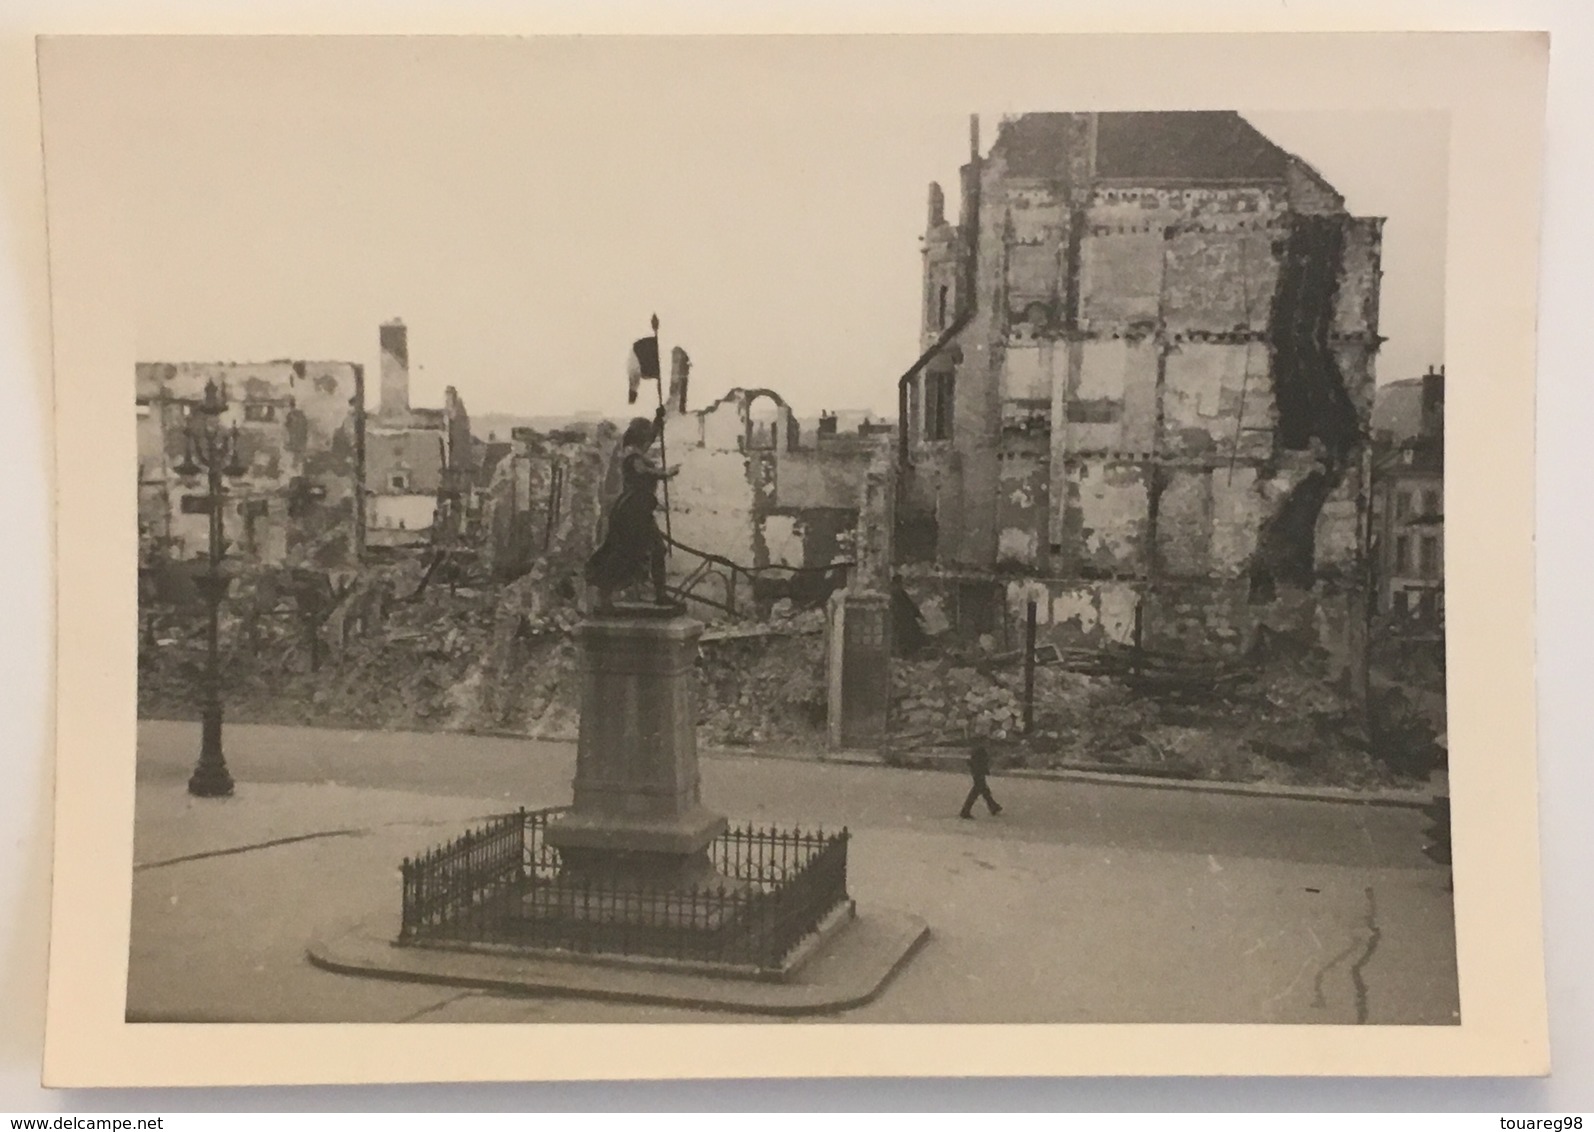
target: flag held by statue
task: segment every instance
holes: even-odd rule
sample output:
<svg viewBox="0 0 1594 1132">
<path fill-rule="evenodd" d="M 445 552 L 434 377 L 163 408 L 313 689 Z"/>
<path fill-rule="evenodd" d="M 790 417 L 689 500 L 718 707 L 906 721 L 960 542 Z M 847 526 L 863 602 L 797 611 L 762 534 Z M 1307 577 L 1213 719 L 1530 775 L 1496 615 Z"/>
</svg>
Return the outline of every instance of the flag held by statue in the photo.
<svg viewBox="0 0 1594 1132">
<path fill-rule="evenodd" d="M 647 379 L 656 381 L 660 380 L 660 368 L 658 339 L 656 335 L 637 340 L 633 345 L 628 363 L 628 402 L 633 404 L 637 402 L 639 386 L 642 380 Z"/>
</svg>

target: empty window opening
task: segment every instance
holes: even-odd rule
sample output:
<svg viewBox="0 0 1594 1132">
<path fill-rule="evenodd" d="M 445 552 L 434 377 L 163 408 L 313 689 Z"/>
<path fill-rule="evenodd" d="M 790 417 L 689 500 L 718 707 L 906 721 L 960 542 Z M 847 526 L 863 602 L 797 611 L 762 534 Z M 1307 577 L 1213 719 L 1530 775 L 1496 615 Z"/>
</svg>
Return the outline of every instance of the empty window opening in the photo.
<svg viewBox="0 0 1594 1132">
<path fill-rule="evenodd" d="M 747 403 L 747 419 L 746 446 L 748 450 L 781 450 L 780 431 L 783 417 L 782 404 L 773 394 L 766 391 L 755 394 Z"/>
<path fill-rule="evenodd" d="M 565 469 L 562 461 L 557 461 L 553 464 L 550 481 L 545 534 L 545 546 L 551 545 L 556 530 L 561 517 L 565 478 Z"/>
<path fill-rule="evenodd" d="M 953 430 L 954 387 L 954 376 L 950 371 L 926 374 L 925 383 L 925 418 L 924 433 L 927 440 L 938 441 L 951 439 Z"/>
<path fill-rule="evenodd" d="M 1437 578 L 1440 573 L 1440 564 L 1439 541 L 1437 537 L 1427 536 L 1421 540 L 1419 555 L 1419 573 L 1424 578 Z"/>
</svg>

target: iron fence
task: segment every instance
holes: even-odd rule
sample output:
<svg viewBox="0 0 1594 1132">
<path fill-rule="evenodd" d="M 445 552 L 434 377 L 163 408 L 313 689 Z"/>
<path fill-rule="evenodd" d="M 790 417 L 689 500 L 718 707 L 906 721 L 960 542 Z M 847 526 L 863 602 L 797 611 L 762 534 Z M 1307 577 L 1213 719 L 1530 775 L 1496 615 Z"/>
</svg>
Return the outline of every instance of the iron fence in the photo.
<svg viewBox="0 0 1594 1132">
<path fill-rule="evenodd" d="M 550 819 L 561 810 L 521 811 L 496 818 L 458 839 L 403 864 L 403 911 L 400 943 L 491 943 L 582 954 L 693 961 L 767 970 L 780 969 L 795 949 L 850 899 L 846 881 L 848 833 L 744 827 L 728 830 L 708 846 L 713 879 L 690 886 L 645 886 L 586 874 L 573 876 L 562 870 L 559 854 L 543 837 Z"/>
<path fill-rule="evenodd" d="M 400 941 L 469 924 L 485 925 L 492 919 L 494 907 L 511 897 L 528 873 L 526 830 L 530 824 L 547 819 L 547 812 L 529 812 L 522 808 L 514 813 L 502 815 L 452 841 L 402 863 L 403 905 Z"/>
</svg>

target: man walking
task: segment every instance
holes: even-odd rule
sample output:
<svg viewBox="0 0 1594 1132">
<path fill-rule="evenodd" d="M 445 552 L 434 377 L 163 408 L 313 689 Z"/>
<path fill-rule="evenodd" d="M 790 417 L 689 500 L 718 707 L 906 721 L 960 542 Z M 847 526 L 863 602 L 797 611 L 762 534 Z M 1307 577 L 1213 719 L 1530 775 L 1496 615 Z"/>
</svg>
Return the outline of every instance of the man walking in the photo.
<svg viewBox="0 0 1594 1132">
<path fill-rule="evenodd" d="M 995 816 L 1003 811 L 992 795 L 987 780 L 990 767 L 990 755 L 985 745 L 981 743 L 974 746 L 969 759 L 969 770 L 973 784 L 960 812 L 961 819 L 973 820 L 972 807 L 978 799 L 983 798 L 991 815 Z"/>
</svg>

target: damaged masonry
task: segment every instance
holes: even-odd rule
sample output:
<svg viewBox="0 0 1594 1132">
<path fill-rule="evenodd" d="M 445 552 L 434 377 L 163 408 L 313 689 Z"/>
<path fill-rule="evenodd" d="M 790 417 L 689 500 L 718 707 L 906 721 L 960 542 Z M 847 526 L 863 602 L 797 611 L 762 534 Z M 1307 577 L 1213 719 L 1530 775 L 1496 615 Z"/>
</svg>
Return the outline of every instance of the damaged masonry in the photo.
<svg viewBox="0 0 1594 1132">
<path fill-rule="evenodd" d="M 988 155 L 980 153 L 976 122 L 957 223 L 947 220 L 942 189 L 932 184 L 924 246 L 923 355 L 901 381 L 899 551 L 922 603 L 936 606 L 961 635 L 1012 640 L 1035 602 L 1042 640 L 1063 647 L 1124 645 L 1216 657 L 1243 655 L 1275 635 L 1321 651 L 1350 694 L 1363 686 L 1367 512 L 1364 439 L 1375 385 L 1381 220 L 1349 216 L 1339 195 L 1317 173 L 1230 112 L 1027 114 L 1004 122 Z"/>
<path fill-rule="evenodd" d="M 381 408 L 364 411 L 362 367 L 348 363 L 154 364 L 139 366 L 144 601 L 140 689 L 146 715 L 182 715 L 191 710 L 197 605 L 193 571 L 205 544 L 206 515 L 198 483 L 177 470 L 189 411 L 204 381 L 215 380 L 234 398 L 226 419 L 240 423 L 250 474 L 229 488 L 225 518 L 233 583 L 223 623 L 244 646 L 229 655 L 232 717 L 241 720 L 306 719 L 427 730 L 508 731 L 558 739 L 575 735 L 574 651 L 567 636 L 581 615 L 581 568 L 601 537 L 606 503 L 618 493 L 619 429 L 603 420 L 547 429 L 515 427 L 508 441 L 472 439 L 460 396 L 449 388 L 443 411 L 410 407 L 407 329 L 396 320 L 382 325 Z M 701 675 L 705 735 L 712 742 L 754 743 L 819 735 L 826 713 L 822 605 L 848 576 L 867 467 L 890 451 L 891 429 L 867 419 L 842 432 L 833 413 L 808 424 L 774 390 L 735 388 L 699 410 L 687 406 L 688 357 L 676 348 L 667 406 L 672 461 L 683 466 L 672 508 L 671 584 L 711 626 Z"/>
<path fill-rule="evenodd" d="M 1389 773 L 1366 759 L 1368 731 L 1392 726 L 1370 711 L 1368 427 L 1378 335 L 1380 220 L 1350 217 L 1333 187 L 1234 113 L 1029 114 L 1005 121 L 987 154 L 974 127 L 956 222 L 932 184 L 923 247 L 922 355 L 898 383 L 898 422 L 802 422 L 774 389 L 738 386 L 698 409 L 687 404 L 691 361 L 679 346 L 670 353 L 663 395 L 671 461 L 682 468 L 670 495 L 670 586 L 709 624 L 699 671 L 707 743 L 881 748 L 893 759 L 978 738 L 1015 742 L 1012 758 L 1038 765 L 1126 765 L 1213 777 L 1343 780 Z M 365 413 L 362 367 L 347 363 L 140 367 L 141 399 L 153 409 L 143 487 L 150 576 L 168 599 L 184 588 L 160 562 L 197 553 L 206 519 L 168 469 L 182 403 L 211 374 L 233 389 L 253 467 L 229 520 L 242 575 L 227 611 L 256 649 L 234 654 L 239 719 L 357 718 L 383 726 L 573 735 L 572 628 L 581 614 L 580 574 L 619 486 L 619 425 L 598 419 L 477 438 L 453 388 L 440 411 L 410 408 L 408 331 L 397 319 L 381 326 L 381 408 Z M 181 650 L 156 645 L 181 636 L 157 602 L 146 619 L 144 702 L 157 715 L 184 712 Z M 1245 711 L 1167 711 L 1159 691 L 1242 691 L 1257 698 Z M 1428 753 L 1443 718 L 1418 726 L 1402 706 L 1392 727 Z M 1017 665 L 1032 607 L 1042 669 L 1026 683 Z"/>
</svg>

